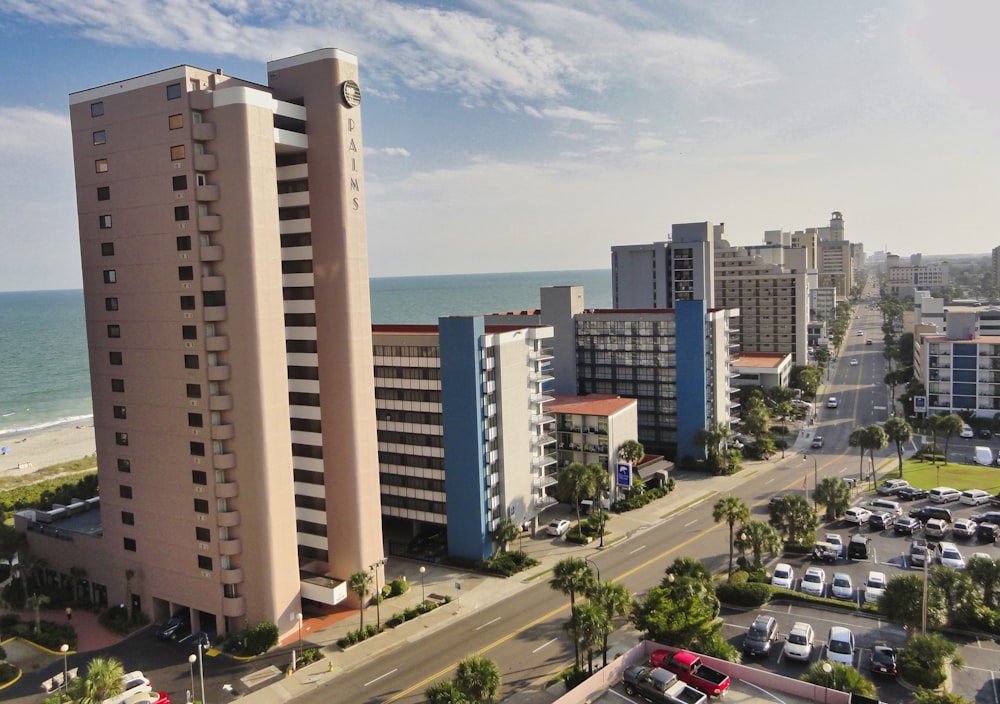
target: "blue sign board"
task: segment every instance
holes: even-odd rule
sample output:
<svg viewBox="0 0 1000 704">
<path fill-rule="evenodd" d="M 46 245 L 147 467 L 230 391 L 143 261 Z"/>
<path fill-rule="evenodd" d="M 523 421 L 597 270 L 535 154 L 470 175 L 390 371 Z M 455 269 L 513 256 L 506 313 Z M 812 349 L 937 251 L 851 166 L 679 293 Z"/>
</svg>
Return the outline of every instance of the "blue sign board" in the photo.
<svg viewBox="0 0 1000 704">
<path fill-rule="evenodd" d="M 632 468 L 630 463 L 619 463 L 617 466 L 617 485 L 627 487 L 631 486 L 631 472 Z"/>
</svg>

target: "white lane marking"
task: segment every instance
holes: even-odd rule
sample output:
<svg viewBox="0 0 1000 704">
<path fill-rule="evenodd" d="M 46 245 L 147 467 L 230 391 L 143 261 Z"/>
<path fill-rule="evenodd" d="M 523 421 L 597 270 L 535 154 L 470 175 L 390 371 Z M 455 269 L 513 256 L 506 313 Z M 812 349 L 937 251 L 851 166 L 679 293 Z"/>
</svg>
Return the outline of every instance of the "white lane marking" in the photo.
<svg viewBox="0 0 1000 704">
<path fill-rule="evenodd" d="M 483 624 L 475 629 L 477 631 L 501 620 L 501 616 L 500 618 L 499 616 L 494 619 L 484 624 Z"/>
<path fill-rule="evenodd" d="M 690 521 L 682 526 L 685 528 L 689 527 L 697 522 L 698 518 L 694 520 Z"/>
<path fill-rule="evenodd" d="M 395 673 L 399 669 L 394 667 L 394 669 L 364 684 L 363 686 L 366 687 L 382 679 Z"/>
<path fill-rule="evenodd" d="M 632 555 L 645 549 L 647 547 L 644 545 L 642 545 L 630 552 L 629 555 Z"/>
<path fill-rule="evenodd" d="M 774 478 L 769 478 L 771 479 L 767 479 L 764 483 L 766 485 L 772 483 L 774 480 Z"/>
<path fill-rule="evenodd" d="M 538 652 L 552 643 L 557 641 L 559 639 L 555 638 L 554 638 L 549 641 L 543 644 L 537 648 L 532 651 L 533 654 Z"/>
</svg>

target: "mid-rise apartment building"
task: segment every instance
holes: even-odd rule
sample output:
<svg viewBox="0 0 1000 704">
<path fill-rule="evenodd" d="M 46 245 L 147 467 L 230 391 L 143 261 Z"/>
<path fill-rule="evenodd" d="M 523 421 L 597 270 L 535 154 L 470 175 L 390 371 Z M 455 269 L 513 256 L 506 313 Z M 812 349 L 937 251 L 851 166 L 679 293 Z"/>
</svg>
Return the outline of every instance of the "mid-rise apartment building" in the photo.
<svg viewBox="0 0 1000 704">
<path fill-rule="evenodd" d="M 915 334 L 914 365 L 914 376 L 923 383 L 927 393 L 925 407 L 927 414 L 971 412 L 980 417 L 992 418 L 1000 409 L 1000 335 L 981 335 L 977 333 L 975 315 L 969 312 L 956 313 L 948 312 L 947 317 L 947 334 Z"/>
<path fill-rule="evenodd" d="M 449 555 L 475 560 L 490 557 L 494 550 L 492 535 L 502 518 L 509 517 L 519 525 L 535 521 L 540 511 L 556 502 L 545 490 L 556 483 L 555 418 L 545 407 L 551 399 L 552 328 L 544 326 L 487 326 L 481 316 L 440 318 L 438 325 L 375 325 L 373 333 L 382 512 L 390 538 L 400 536 L 397 542 L 443 529 Z"/>
<path fill-rule="evenodd" d="M 948 285 L 949 281 L 949 270 L 946 262 L 923 263 L 921 255 L 917 254 L 911 256 L 908 264 L 903 264 L 899 256 L 890 254 L 887 258 L 887 279 L 889 292 L 894 295 L 905 296 L 914 296 L 917 289 L 931 289 Z"/>
<path fill-rule="evenodd" d="M 29 531 L 29 549 L 64 571 L 89 554 L 88 573 L 114 603 L 133 593 L 136 606 L 156 619 L 187 611 L 195 628 L 223 633 L 262 621 L 276 622 L 283 631 L 293 626 L 303 597 L 330 604 L 350 598 L 344 582 L 354 571 L 379 570 L 383 555 L 379 495 L 358 66 L 356 57 L 333 48 L 267 63 L 267 86 L 186 65 L 81 91 L 70 96 L 80 236 L 101 500 L 100 531 L 74 537 L 77 549 Z"/>
</svg>

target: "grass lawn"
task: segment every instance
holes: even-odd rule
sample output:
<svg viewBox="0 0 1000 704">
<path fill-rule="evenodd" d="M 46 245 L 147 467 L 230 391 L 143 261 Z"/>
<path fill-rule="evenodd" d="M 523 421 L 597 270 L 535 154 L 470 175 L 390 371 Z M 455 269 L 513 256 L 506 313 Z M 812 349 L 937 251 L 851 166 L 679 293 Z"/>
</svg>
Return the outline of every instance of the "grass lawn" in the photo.
<svg viewBox="0 0 1000 704">
<path fill-rule="evenodd" d="M 962 464 L 952 461 L 946 465 L 939 463 L 936 468 L 932 463 L 906 459 L 903 464 L 903 477 L 913 486 L 927 490 L 940 486 L 948 486 L 959 490 L 972 489 L 982 489 L 995 494 L 1000 493 L 1000 468 Z M 894 460 L 890 470 L 880 473 L 880 480 L 898 478 L 898 464 Z"/>
</svg>

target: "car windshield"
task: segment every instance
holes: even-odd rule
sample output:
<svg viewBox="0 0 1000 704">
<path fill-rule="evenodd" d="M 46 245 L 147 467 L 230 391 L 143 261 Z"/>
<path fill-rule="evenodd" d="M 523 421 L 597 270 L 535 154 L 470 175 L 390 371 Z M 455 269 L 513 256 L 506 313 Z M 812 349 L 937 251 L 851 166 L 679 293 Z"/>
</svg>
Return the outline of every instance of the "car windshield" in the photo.
<svg viewBox="0 0 1000 704">
<path fill-rule="evenodd" d="M 890 648 L 882 646 L 876 646 L 874 649 L 873 656 L 876 661 L 880 662 L 889 663 L 894 662 L 895 658 L 894 655 L 894 651 Z"/>
<path fill-rule="evenodd" d="M 789 642 L 795 645 L 803 645 L 807 644 L 807 640 L 805 635 L 796 633 L 790 633 L 788 639 Z"/>
<path fill-rule="evenodd" d="M 802 581 L 811 582 L 819 582 L 820 578 L 818 574 L 807 573 L 804 577 Z"/>
<path fill-rule="evenodd" d="M 765 640 L 767 637 L 767 633 L 765 628 L 755 626 L 751 626 L 748 635 L 751 640 Z"/>
<path fill-rule="evenodd" d="M 867 587 L 877 588 L 881 588 L 885 585 L 880 579 L 876 579 L 870 578 L 867 583 Z"/>
<path fill-rule="evenodd" d="M 840 654 L 851 654 L 852 650 L 849 641 L 830 640 L 829 645 L 829 651 Z"/>
<path fill-rule="evenodd" d="M 787 579 L 789 575 L 787 570 L 776 570 L 774 574 L 775 578 L 782 579 Z"/>
<path fill-rule="evenodd" d="M 946 549 L 942 551 L 942 557 L 949 559 L 960 559 L 960 553 L 956 550 Z"/>
<path fill-rule="evenodd" d="M 836 577 L 833 582 L 834 586 L 845 587 L 850 585 L 850 580 L 845 577 Z"/>
</svg>

